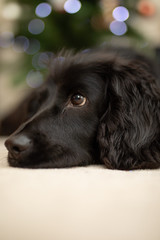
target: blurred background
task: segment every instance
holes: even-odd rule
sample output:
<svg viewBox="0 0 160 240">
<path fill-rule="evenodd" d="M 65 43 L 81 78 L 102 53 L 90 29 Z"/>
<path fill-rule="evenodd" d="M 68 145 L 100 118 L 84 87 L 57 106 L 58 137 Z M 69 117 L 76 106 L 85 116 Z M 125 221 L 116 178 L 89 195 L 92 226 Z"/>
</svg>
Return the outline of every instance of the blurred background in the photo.
<svg viewBox="0 0 160 240">
<path fill-rule="evenodd" d="M 16 105 L 31 89 L 39 87 L 43 82 L 47 73 L 47 64 L 52 56 L 63 48 L 85 51 L 93 47 L 100 46 L 124 46 L 133 47 L 138 51 L 157 59 L 160 63 L 160 0 L 65 0 L 0 0 L 0 116 L 3 117 L 12 109 L 16 106 Z"/>
</svg>

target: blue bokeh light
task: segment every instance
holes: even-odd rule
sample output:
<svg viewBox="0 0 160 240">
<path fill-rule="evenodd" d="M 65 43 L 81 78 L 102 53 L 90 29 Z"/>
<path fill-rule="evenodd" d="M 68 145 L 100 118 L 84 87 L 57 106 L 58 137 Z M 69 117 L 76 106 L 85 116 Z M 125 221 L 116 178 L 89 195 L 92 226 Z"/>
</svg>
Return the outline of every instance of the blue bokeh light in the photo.
<svg viewBox="0 0 160 240">
<path fill-rule="evenodd" d="M 40 50 L 40 42 L 36 39 L 30 39 L 29 42 L 29 46 L 26 50 L 25 52 L 30 55 L 32 55 L 36 53 Z"/>
<path fill-rule="evenodd" d="M 114 20 L 116 21 L 112 21 L 110 25 L 110 31 L 114 34 L 118 36 L 124 35 L 127 31 L 127 26 L 125 22 L 118 21 Z"/>
<path fill-rule="evenodd" d="M 40 87 L 43 83 L 43 75 L 38 71 L 32 70 L 27 74 L 26 81 L 27 85 L 32 88 L 36 88 Z"/>
<path fill-rule="evenodd" d="M 48 63 L 49 65 L 50 58 L 49 54 L 47 52 L 43 52 L 41 53 L 40 53 L 38 61 L 39 66 L 42 68 L 47 68 Z"/>
<path fill-rule="evenodd" d="M 50 62 L 54 56 L 55 55 L 51 52 L 40 52 L 36 54 L 35 54 L 32 59 L 32 65 L 35 69 L 39 70 L 40 69 L 44 69 L 48 67 Z"/>
<path fill-rule="evenodd" d="M 40 53 L 36 53 L 32 58 L 32 65 L 35 69 L 39 70 L 37 69 L 40 69 L 39 62 L 38 64 Z"/>
<path fill-rule="evenodd" d="M 67 0 L 64 5 L 64 10 L 68 13 L 73 14 L 78 12 L 81 8 L 81 2 L 78 0 Z"/>
<path fill-rule="evenodd" d="M 16 37 L 14 41 L 13 48 L 15 51 L 20 53 L 24 52 L 28 49 L 29 45 L 29 39 L 24 36 L 19 36 L 17 37 Z"/>
<path fill-rule="evenodd" d="M 119 21 L 123 21 L 127 20 L 129 16 L 129 12 L 128 9 L 122 6 L 120 6 L 116 7 L 113 11 L 112 14 L 115 20 Z"/>
<path fill-rule="evenodd" d="M 50 15 L 50 14 L 52 10 L 52 8 L 50 4 L 46 3 L 40 3 L 36 8 L 35 12 L 38 17 L 44 18 Z"/>
<path fill-rule="evenodd" d="M 35 35 L 42 33 L 45 27 L 45 25 L 43 21 L 39 19 L 34 19 L 30 21 L 28 25 L 28 28 L 29 32 Z"/>
</svg>

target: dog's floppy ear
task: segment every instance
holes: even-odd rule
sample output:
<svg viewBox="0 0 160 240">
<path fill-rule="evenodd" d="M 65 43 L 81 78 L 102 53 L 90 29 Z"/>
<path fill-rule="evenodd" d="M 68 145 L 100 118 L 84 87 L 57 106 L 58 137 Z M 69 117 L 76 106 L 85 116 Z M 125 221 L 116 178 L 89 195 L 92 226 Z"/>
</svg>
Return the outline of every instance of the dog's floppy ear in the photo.
<svg viewBox="0 0 160 240">
<path fill-rule="evenodd" d="M 98 135 L 98 139 L 100 150 L 100 158 L 103 163 L 105 163 L 106 167 L 112 169 L 127 169 L 150 168 L 158 168 L 160 165 L 160 139 L 159 135 L 160 125 L 159 126 L 160 118 L 160 99 L 160 94 L 156 86 L 152 75 L 151 75 L 145 70 L 134 63 L 129 63 L 110 69 L 110 72 L 107 72 L 105 82 L 106 80 L 106 109 L 100 120 Z"/>
</svg>

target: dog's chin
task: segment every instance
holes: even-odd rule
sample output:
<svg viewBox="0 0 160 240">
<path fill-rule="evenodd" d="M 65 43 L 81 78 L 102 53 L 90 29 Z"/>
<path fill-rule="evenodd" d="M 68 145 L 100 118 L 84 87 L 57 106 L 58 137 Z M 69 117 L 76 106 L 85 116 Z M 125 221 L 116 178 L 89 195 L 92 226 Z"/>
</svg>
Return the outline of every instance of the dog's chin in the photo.
<svg viewBox="0 0 160 240">
<path fill-rule="evenodd" d="M 57 159 L 57 161 L 49 160 L 43 161 L 39 161 L 40 159 L 35 160 L 35 157 L 33 162 L 31 157 L 28 161 L 28 159 L 24 159 L 18 160 L 14 158 L 11 154 L 8 154 L 8 160 L 9 166 L 17 168 L 34 169 L 43 169 L 58 168 L 62 168 L 73 167 L 72 165 L 70 166 L 64 166 L 60 164 L 59 163 Z"/>
<path fill-rule="evenodd" d="M 19 167 L 19 168 L 23 167 L 23 165 L 15 159 L 14 158 L 10 156 L 10 153 L 8 156 L 8 162 L 11 167 Z"/>
<path fill-rule="evenodd" d="M 9 166 L 19 168 L 27 168 L 31 169 L 42 168 L 42 166 L 38 165 L 40 164 L 34 163 L 36 164 L 32 163 L 27 162 L 29 161 L 25 161 L 23 160 L 19 161 L 13 157 L 9 152 L 8 154 L 8 160 Z M 44 168 L 48 168 L 47 166 Z"/>
<path fill-rule="evenodd" d="M 77 155 L 72 153 L 72 154 L 68 151 L 69 152 L 60 151 L 56 150 L 58 151 L 51 152 L 44 156 L 43 152 L 40 154 L 36 152 L 31 154 L 28 156 L 23 155 L 18 158 L 10 153 L 9 151 L 8 156 L 8 162 L 11 167 L 22 168 L 35 169 L 44 168 L 46 169 L 51 168 L 69 168 L 77 166 L 84 166 L 92 164 L 94 162 L 92 157 L 89 153 L 85 151 L 84 150 L 83 154 L 81 150 L 81 156 L 75 156 Z"/>
<path fill-rule="evenodd" d="M 24 161 L 18 161 L 14 158 L 9 155 L 8 156 L 8 160 L 9 166 L 17 168 L 30 169 L 45 169 L 58 168 L 56 169 L 65 168 L 70 168 L 78 166 L 80 167 L 89 165 L 91 164 L 91 160 L 90 162 L 85 162 L 81 161 L 78 165 L 73 163 L 71 164 L 65 165 L 67 164 L 59 164 L 58 159 L 57 161 L 53 161 L 49 160 L 51 161 L 39 162 L 34 162 L 34 164 L 32 160 L 32 162 L 26 161 L 22 160 Z"/>
<path fill-rule="evenodd" d="M 18 162 L 13 158 L 8 158 L 8 160 L 9 166 L 17 168 L 33 169 L 44 168 L 50 168 L 50 167 L 46 165 L 47 166 L 42 166 L 39 164 L 40 165 L 36 164 L 28 164 L 23 162 L 22 164 L 22 162 Z"/>
</svg>

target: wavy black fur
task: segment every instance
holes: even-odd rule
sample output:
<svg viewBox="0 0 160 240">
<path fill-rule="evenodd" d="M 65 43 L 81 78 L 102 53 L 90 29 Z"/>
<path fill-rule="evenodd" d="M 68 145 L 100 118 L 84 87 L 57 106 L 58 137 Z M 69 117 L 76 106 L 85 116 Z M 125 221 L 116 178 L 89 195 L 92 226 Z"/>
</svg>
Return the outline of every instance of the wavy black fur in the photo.
<svg viewBox="0 0 160 240">
<path fill-rule="evenodd" d="M 9 162 L 11 166 L 34 168 L 54 168 L 78 166 L 82 166 L 95 163 L 104 163 L 108 169 L 121 169 L 125 170 L 134 169 L 152 169 L 160 167 L 160 93 L 157 82 L 158 77 L 154 66 L 152 62 L 144 57 L 139 55 L 132 51 L 121 49 L 123 50 L 94 51 L 87 53 L 82 53 L 74 54 L 69 52 L 62 57 L 60 56 L 52 60 L 51 64 L 49 77 L 43 86 L 32 93 L 30 97 L 21 104 L 21 109 L 18 109 L 2 122 L 1 131 L 2 134 L 13 131 L 20 123 L 24 122 L 16 132 L 11 135 L 6 145 L 9 151 Z M 19 152 L 17 156 L 12 148 L 16 149 L 15 146 L 16 138 L 23 135 L 32 141 L 28 150 Z M 87 101 L 85 105 L 81 107 L 72 107 L 69 105 L 70 97 L 76 93 L 79 93 L 86 97 Z"/>
</svg>

